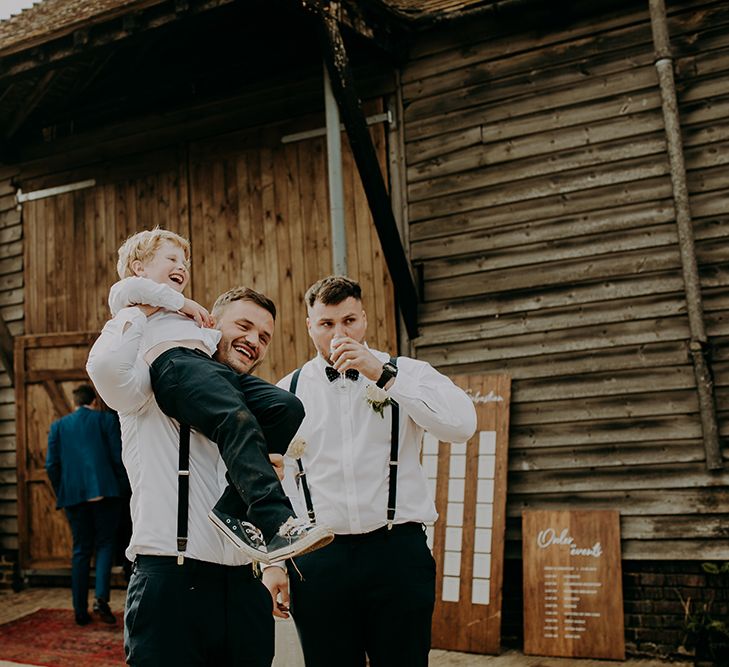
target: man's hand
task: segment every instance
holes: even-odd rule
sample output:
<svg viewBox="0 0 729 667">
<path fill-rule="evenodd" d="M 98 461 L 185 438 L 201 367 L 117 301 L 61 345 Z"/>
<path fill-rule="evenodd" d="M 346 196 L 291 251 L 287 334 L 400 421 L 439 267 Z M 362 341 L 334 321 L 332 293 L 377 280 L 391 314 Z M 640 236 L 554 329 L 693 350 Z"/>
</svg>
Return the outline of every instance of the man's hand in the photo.
<svg viewBox="0 0 729 667">
<path fill-rule="evenodd" d="M 215 324 L 214 318 L 209 313 L 206 309 L 196 302 L 185 297 L 184 306 L 178 311 L 194 320 L 200 327 L 214 328 Z"/>
<path fill-rule="evenodd" d="M 263 572 L 262 577 L 262 581 L 271 594 L 273 601 L 273 616 L 281 618 L 289 618 L 289 592 L 288 577 L 286 571 L 279 567 L 274 565 L 266 568 Z"/>
<path fill-rule="evenodd" d="M 284 467 L 284 460 L 283 455 L 279 454 L 269 454 L 269 459 L 279 480 L 282 481 L 284 477 L 285 472 Z"/>
<path fill-rule="evenodd" d="M 347 337 L 342 337 L 337 340 L 330 356 L 333 366 L 338 372 L 343 373 L 349 369 L 353 369 L 357 370 L 369 379 L 376 382 L 380 377 L 382 373 L 383 362 L 373 355 L 367 347 L 351 338 Z"/>
</svg>

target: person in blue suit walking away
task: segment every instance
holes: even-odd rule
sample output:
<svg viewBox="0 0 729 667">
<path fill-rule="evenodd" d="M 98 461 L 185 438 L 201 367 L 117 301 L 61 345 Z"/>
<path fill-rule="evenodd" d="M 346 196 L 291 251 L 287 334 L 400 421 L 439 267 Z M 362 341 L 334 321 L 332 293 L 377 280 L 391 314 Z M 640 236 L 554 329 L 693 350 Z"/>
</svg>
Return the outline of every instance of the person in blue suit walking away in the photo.
<svg viewBox="0 0 729 667">
<path fill-rule="evenodd" d="M 72 392 L 76 408 L 74 412 L 52 423 L 49 431 L 46 464 L 47 473 L 56 495 L 58 509 L 64 509 L 69 522 L 73 538 L 72 575 L 72 596 L 76 623 L 84 626 L 92 620 L 88 610 L 88 597 L 90 562 L 95 547 L 95 601 L 93 607 L 94 616 L 105 623 L 114 624 L 116 619 L 109 606 L 111 573 L 115 536 L 122 508 L 122 499 L 129 485 L 121 458 L 121 439 L 118 419 L 115 414 L 100 409 L 94 387 L 83 383 Z"/>
</svg>

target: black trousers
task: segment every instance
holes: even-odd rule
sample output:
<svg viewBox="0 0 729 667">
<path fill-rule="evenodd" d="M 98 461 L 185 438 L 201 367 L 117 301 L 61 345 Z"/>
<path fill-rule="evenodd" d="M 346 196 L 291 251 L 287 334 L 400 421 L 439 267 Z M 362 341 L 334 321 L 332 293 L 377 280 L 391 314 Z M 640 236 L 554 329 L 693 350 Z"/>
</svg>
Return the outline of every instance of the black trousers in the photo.
<svg viewBox="0 0 729 667">
<path fill-rule="evenodd" d="M 234 567 L 208 563 L 186 558 L 183 565 L 177 565 L 175 557 L 155 556 L 139 556 L 135 562 L 127 593 L 125 614 L 124 643 L 127 662 L 133 667 L 265 667 L 270 667 L 275 653 L 271 595 L 259 580 L 253 577 L 251 565 Z"/>
<path fill-rule="evenodd" d="M 300 638 L 307 667 L 364 667 L 368 655 L 371 667 L 418 667 L 427 665 L 431 638 L 431 622 L 435 597 L 435 563 L 427 544 L 422 524 L 411 523 L 394 526 L 390 532 L 385 528 L 363 535 L 337 535 L 332 543 L 326 548 L 295 558 L 300 574 L 289 565 L 291 610 Z"/>
<path fill-rule="evenodd" d="M 229 485 L 216 505 L 217 509 L 242 519 L 247 518 L 262 531 L 267 541 L 275 534 L 282 523 L 295 514 L 270 463 L 268 453 L 284 453 L 304 417 L 303 404 L 291 393 L 253 376 L 238 373 L 197 350 L 179 347 L 165 351 L 151 364 L 150 375 L 153 389 L 159 406 L 165 414 L 194 428 L 216 443 L 227 469 Z"/>
</svg>

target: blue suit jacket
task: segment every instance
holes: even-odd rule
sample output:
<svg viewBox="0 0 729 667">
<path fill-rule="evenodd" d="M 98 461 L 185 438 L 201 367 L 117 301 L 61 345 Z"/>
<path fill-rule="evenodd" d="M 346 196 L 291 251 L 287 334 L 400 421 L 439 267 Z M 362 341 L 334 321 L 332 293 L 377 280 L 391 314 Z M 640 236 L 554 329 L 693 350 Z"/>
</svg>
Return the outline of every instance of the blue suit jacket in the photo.
<svg viewBox="0 0 729 667">
<path fill-rule="evenodd" d="M 57 497 L 57 508 L 72 506 L 97 497 L 118 497 L 127 494 L 128 482 L 121 458 L 121 439 L 118 419 L 115 414 L 82 406 L 70 414 L 52 423 L 49 433 L 46 466 L 47 473 Z"/>
</svg>

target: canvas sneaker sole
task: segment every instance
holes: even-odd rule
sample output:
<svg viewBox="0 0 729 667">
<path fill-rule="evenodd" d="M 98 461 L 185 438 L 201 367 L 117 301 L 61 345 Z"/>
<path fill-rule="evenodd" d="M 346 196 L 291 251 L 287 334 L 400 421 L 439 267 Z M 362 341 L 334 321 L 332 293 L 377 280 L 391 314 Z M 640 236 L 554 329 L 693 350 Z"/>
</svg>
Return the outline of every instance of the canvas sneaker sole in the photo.
<svg viewBox="0 0 729 667">
<path fill-rule="evenodd" d="M 234 546 L 245 553 L 248 557 L 255 561 L 267 564 L 271 562 L 269 556 L 248 544 L 243 540 L 218 517 L 212 512 L 207 515 L 211 521 Z"/>
<path fill-rule="evenodd" d="M 334 535 L 330 529 L 322 527 L 316 527 L 311 530 L 303 537 L 290 544 L 268 552 L 269 563 L 273 563 L 290 558 L 306 554 L 323 547 L 333 541 Z"/>
</svg>

